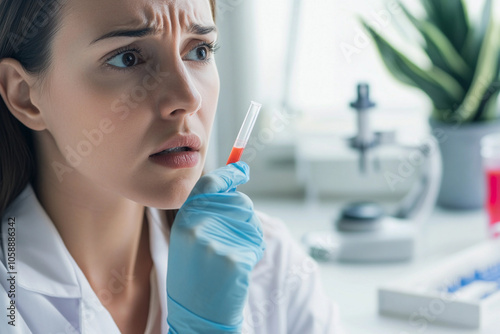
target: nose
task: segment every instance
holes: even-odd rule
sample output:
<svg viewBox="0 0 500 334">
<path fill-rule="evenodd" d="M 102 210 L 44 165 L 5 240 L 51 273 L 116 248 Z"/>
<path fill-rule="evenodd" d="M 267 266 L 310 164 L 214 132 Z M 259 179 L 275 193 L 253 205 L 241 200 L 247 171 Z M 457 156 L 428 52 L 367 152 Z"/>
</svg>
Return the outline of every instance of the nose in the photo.
<svg viewBox="0 0 500 334">
<path fill-rule="evenodd" d="M 158 107 L 162 118 L 165 119 L 188 116 L 194 114 L 201 109 L 202 99 L 201 95 L 193 81 L 192 74 L 186 68 L 181 59 L 173 64 L 164 65 L 168 70 L 166 77 L 166 85 L 162 85 L 162 90 Z"/>
</svg>

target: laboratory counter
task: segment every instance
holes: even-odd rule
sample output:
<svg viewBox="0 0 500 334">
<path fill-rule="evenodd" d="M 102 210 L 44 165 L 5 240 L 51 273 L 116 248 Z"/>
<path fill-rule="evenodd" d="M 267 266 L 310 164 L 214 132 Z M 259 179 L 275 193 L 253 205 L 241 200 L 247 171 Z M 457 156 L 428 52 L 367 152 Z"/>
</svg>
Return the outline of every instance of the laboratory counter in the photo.
<svg viewBox="0 0 500 334">
<path fill-rule="evenodd" d="M 379 315 L 377 293 L 379 287 L 397 279 L 408 277 L 442 261 L 460 251 L 479 244 L 487 238 L 486 229 L 486 214 L 483 210 L 469 211 L 450 211 L 439 208 L 435 208 L 430 218 L 422 227 L 416 256 L 410 261 L 391 263 L 371 263 L 367 264 L 334 262 L 319 263 L 326 292 L 338 305 L 343 325 L 348 334 L 412 334 L 416 333 L 437 334 L 500 334 L 500 316 L 497 323 L 478 329 L 465 329 L 440 325 L 433 322 L 433 317 L 428 315 L 399 318 Z M 303 235 L 310 231 L 331 229 L 333 218 L 339 213 L 340 203 L 329 201 L 323 201 L 312 204 L 297 200 L 267 199 L 254 199 L 255 208 L 268 214 L 280 218 L 285 222 L 294 238 L 300 242 Z"/>
</svg>

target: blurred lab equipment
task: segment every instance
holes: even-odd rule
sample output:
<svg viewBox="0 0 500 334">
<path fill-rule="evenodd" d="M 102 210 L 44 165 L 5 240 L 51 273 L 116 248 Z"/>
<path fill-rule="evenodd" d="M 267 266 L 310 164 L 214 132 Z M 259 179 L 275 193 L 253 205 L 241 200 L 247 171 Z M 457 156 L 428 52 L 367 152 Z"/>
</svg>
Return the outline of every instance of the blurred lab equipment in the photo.
<svg viewBox="0 0 500 334">
<path fill-rule="evenodd" d="M 381 173 L 380 160 L 374 155 L 380 148 L 390 146 L 399 150 L 402 155 L 413 161 L 421 167 L 421 172 L 417 180 L 392 214 L 387 214 L 384 209 L 379 203 L 372 201 L 364 201 L 349 203 L 342 209 L 340 215 L 334 218 L 334 229 L 326 231 L 313 231 L 304 235 L 302 240 L 313 257 L 322 260 L 357 261 L 363 262 L 380 261 L 393 261 L 408 260 L 414 255 L 419 226 L 428 219 L 434 207 L 438 193 L 441 177 L 441 160 L 438 146 L 434 138 L 430 136 L 427 140 L 417 145 L 410 145 L 397 143 L 393 132 L 374 132 L 370 127 L 369 109 L 374 107 L 375 103 L 370 100 L 368 84 L 362 83 L 357 86 L 357 100 L 350 104 L 357 112 L 357 135 L 348 139 L 346 144 L 352 149 L 359 153 L 359 171 L 360 177 L 372 172 Z M 391 176 L 395 178 L 403 178 L 407 176 L 400 173 Z"/>
<path fill-rule="evenodd" d="M 486 175 L 486 186 L 485 207 L 489 216 L 489 224 L 488 228 L 490 237 L 497 238 L 500 234 L 500 134 L 496 133 L 497 134 L 490 134 L 483 137 L 481 141 L 481 153 L 484 171 Z"/>
</svg>

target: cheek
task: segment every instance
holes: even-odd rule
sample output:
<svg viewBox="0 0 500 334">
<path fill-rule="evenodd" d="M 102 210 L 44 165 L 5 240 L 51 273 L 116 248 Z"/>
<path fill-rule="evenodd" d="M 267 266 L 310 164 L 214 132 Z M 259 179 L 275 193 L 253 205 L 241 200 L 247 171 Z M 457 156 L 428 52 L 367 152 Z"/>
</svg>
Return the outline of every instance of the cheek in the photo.
<svg viewBox="0 0 500 334">
<path fill-rule="evenodd" d="M 109 109 L 110 102 L 108 97 L 104 94 L 97 94 L 88 87 L 81 79 L 75 78 L 73 79 L 66 76 L 59 76 L 54 79 L 49 96 L 50 99 L 46 105 L 46 120 L 48 129 L 60 147 L 74 146 L 85 137 L 85 133 L 92 132 L 92 130 L 100 127 L 100 123 L 107 128 L 106 119 L 106 109 Z"/>
<path fill-rule="evenodd" d="M 211 67 L 210 71 L 207 71 L 199 76 L 199 85 L 198 85 L 203 101 L 203 108 L 206 112 L 203 113 L 199 116 L 203 125 L 207 132 L 207 135 L 210 135 L 217 108 L 219 92 L 220 88 L 220 83 L 219 76 L 215 65 Z"/>
<path fill-rule="evenodd" d="M 79 167 L 83 168 L 87 165 L 95 165 L 96 160 L 99 160 L 100 166 L 105 167 L 110 153 L 114 152 L 115 157 L 119 157 L 120 145 L 125 146 L 127 142 L 132 142 L 141 128 L 141 122 L 147 123 L 147 114 L 143 114 L 141 118 L 129 107 L 125 103 L 121 103 L 121 98 L 130 94 L 136 85 L 132 82 L 111 83 L 78 73 L 71 74 L 54 72 L 52 82 L 46 105 L 46 116 L 48 129 L 53 137 L 62 156 L 66 158 L 73 167 Z"/>
</svg>

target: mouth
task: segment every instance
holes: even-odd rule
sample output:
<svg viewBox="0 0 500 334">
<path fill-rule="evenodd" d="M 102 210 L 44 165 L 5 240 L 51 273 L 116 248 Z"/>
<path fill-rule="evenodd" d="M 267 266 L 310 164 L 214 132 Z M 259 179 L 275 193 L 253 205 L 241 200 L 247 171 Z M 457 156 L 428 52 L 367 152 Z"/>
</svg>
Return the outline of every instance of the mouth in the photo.
<svg viewBox="0 0 500 334">
<path fill-rule="evenodd" d="M 150 156 L 158 156 L 176 153 L 183 152 L 189 152 L 196 151 L 190 147 L 182 146 L 184 147 L 176 147 L 164 150 L 160 152 L 156 153 Z"/>
<path fill-rule="evenodd" d="M 182 135 L 178 134 L 173 137 L 158 148 L 150 157 L 166 155 L 178 153 L 193 152 L 198 152 L 201 148 L 201 141 L 199 137 L 193 134 L 186 135 Z"/>
</svg>

